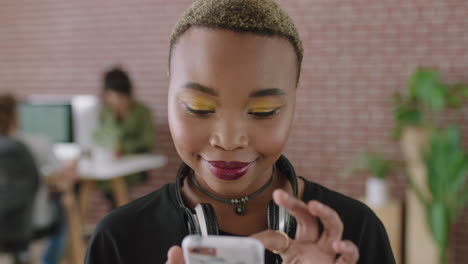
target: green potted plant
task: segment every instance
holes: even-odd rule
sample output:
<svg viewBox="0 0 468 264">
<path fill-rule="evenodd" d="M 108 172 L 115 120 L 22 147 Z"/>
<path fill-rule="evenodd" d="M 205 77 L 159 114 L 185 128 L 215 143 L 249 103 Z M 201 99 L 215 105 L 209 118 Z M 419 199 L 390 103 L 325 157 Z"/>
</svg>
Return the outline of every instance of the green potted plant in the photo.
<svg viewBox="0 0 468 264">
<path fill-rule="evenodd" d="M 444 264 L 448 263 L 449 239 L 451 228 L 457 217 L 468 202 L 468 190 L 466 187 L 468 176 L 468 153 L 463 150 L 461 146 L 459 129 L 453 127 L 448 129 L 434 130 L 431 135 L 428 148 L 423 152 L 423 161 L 427 170 L 427 188 L 430 194 L 425 194 L 417 184 L 409 177 L 409 184 L 425 207 L 430 230 L 439 250 L 439 263 Z"/>
<path fill-rule="evenodd" d="M 440 77 L 440 73 L 436 69 L 422 68 L 412 73 L 408 80 L 407 85 L 408 89 L 406 93 L 396 93 L 393 99 L 393 108 L 395 124 L 393 135 L 396 138 L 400 138 L 404 129 L 409 127 L 416 128 L 432 128 L 438 125 L 440 121 L 442 111 L 448 108 L 455 109 L 461 107 L 468 97 L 468 86 L 464 84 L 459 83 L 452 85 L 443 83 Z"/>
<path fill-rule="evenodd" d="M 346 176 L 357 173 L 366 173 L 370 176 L 367 180 L 366 185 L 366 201 L 369 205 L 376 206 L 380 206 L 386 203 L 389 199 L 389 192 L 387 176 L 395 170 L 396 162 L 385 158 L 383 154 L 374 152 L 366 152 L 361 154 L 353 161 L 351 166 L 345 171 L 344 176 Z"/>
<path fill-rule="evenodd" d="M 438 260 L 440 264 L 448 263 L 449 238 L 450 228 L 459 213 L 466 204 L 467 197 L 466 182 L 468 167 L 467 155 L 460 147 L 459 131 L 455 128 L 444 129 L 442 123 L 444 110 L 461 107 L 468 97 L 468 86 L 461 84 L 450 85 L 442 82 L 439 72 L 433 69 L 418 69 L 410 77 L 408 81 L 408 90 L 406 94 L 397 94 L 394 98 L 394 116 L 396 124 L 393 135 L 400 139 L 405 157 L 408 174 L 408 179 L 411 189 L 419 200 L 425 212 L 429 231 L 438 249 Z M 418 210 L 409 203 L 408 210 Z M 415 228 L 423 228 L 416 224 Z"/>
</svg>

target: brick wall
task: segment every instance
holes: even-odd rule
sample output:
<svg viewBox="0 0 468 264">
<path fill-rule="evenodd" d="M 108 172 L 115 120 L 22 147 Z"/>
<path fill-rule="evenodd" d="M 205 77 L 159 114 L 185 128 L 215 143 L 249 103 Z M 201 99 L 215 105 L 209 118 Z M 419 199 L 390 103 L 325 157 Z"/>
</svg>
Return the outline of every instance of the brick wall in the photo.
<svg viewBox="0 0 468 264">
<path fill-rule="evenodd" d="M 302 35 L 306 52 L 298 97 L 297 113 L 293 132 L 285 152 L 295 165 L 298 173 L 331 188 L 355 197 L 363 196 L 365 175 L 344 180 L 337 176 L 350 158 L 361 150 L 372 148 L 382 150 L 396 158 L 401 156 L 396 144 L 389 139 L 392 120 L 389 99 L 392 93 L 404 87 L 408 73 L 418 65 L 437 66 L 448 80 L 468 83 L 468 2 L 464 0 L 359 0 L 351 1 L 329 0 L 281 0 L 280 2 L 295 20 Z M 166 101 L 168 81 L 166 74 L 168 39 L 172 26 L 191 0 L 79 1 L 64 1 L 52 0 L 36 1 L 18 0 L 0 2 L 0 92 L 11 91 L 21 94 L 56 94 L 99 93 L 101 73 L 110 66 L 118 64 L 128 69 L 137 88 L 136 95 L 153 109 L 159 132 L 159 148 L 169 156 L 169 165 L 154 172 L 149 184 L 132 190 L 132 197 L 136 198 L 172 180 L 179 160 L 172 144 L 166 119 L 167 111 Z M 453 239 L 454 243 L 456 263 L 466 263 L 468 257 L 468 222 L 468 212 L 466 209 L 456 226 Z M 92 225 L 106 213 L 108 207 L 97 194 L 94 198 L 95 206 L 87 222 Z M 399 198 L 404 198 L 404 175 L 394 175 L 391 181 L 392 193 Z M 466 124 L 467 114 L 462 119 Z"/>
</svg>

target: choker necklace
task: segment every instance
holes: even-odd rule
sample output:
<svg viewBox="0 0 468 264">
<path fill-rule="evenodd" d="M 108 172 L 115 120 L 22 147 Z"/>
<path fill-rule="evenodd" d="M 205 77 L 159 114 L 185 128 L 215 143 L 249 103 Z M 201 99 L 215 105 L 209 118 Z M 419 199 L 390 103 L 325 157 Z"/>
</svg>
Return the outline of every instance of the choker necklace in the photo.
<svg viewBox="0 0 468 264">
<path fill-rule="evenodd" d="M 244 215 L 246 211 L 246 206 L 248 201 L 254 198 L 270 186 L 276 177 L 276 166 L 273 166 L 272 176 L 271 177 L 268 182 L 259 189 L 250 195 L 235 199 L 226 199 L 216 196 L 205 189 L 199 185 L 199 184 L 195 178 L 192 170 L 190 174 L 192 180 L 196 188 L 206 195 L 216 200 L 221 202 L 226 203 L 233 205 L 234 209 L 234 212 L 238 215 Z"/>
</svg>

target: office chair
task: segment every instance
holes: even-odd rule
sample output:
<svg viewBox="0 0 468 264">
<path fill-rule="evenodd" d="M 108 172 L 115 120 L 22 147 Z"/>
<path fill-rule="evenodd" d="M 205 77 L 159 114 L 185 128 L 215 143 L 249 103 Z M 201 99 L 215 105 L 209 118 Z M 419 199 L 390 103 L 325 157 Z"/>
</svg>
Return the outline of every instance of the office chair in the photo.
<svg viewBox="0 0 468 264">
<path fill-rule="evenodd" d="M 0 252 L 12 254 L 16 263 L 27 263 L 27 258 L 24 253 L 27 251 L 31 238 L 33 229 L 32 220 L 33 205 L 35 196 L 39 183 L 39 173 L 33 158 L 28 149 L 21 143 L 9 137 L 0 135 Z"/>
</svg>

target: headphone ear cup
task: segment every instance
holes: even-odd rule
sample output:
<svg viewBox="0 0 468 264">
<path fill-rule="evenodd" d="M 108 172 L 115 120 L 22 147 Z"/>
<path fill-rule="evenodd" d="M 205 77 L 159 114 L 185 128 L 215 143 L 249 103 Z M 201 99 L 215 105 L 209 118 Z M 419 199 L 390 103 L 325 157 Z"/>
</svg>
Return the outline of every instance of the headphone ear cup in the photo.
<svg viewBox="0 0 468 264">
<path fill-rule="evenodd" d="M 199 227 L 200 233 L 202 236 L 213 235 L 219 235 L 217 220 L 213 207 L 210 204 L 206 203 L 202 203 L 197 205 L 194 209 L 195 209 L 195 217 L 198 223 Z"/>
<path fill-rule="evenodd" d="M 209 236 L 210 235 L 219 235 L 219 231 L 217 219 L 214 209 L 211 204 L 206 203 L 202 203 L 201 205 L 204 213 L 205 215 L 206 224 Z"/>
<path fill-rule="evenodd" d="M 291 237 L 295 237 L 296 223 L 295 219 L 289 214 L 285 208 L 279 207 L 272 199 L 268 205 L 267 220 L 269 229 L 283 232 L 287 234 Z"/>
<path fill-rule="evenodd" d="M 195 216 L 190 209 L 186 208 L 185 209 L 186 221 L 189 234 L 194 235 L 199 235 L 201 234 L 200 227 L 196 218 L 196 214 Z"/>
<path fill-rule="evenodd" d="M 293 216 L 291 216 L 288 212 L 288 218 L 289 223 L 287 227 L 287 233 L 290 237 L 295 238 L 297 226 L 297 222 Z"/>
<path fill-rule="evenodd" d="M 278 217 L 279 213 L 278 210 L 279 208 L 273 200 L 272 199 L 269 203 L 267 211 L 267 216 L 268 228 L 272 230 L 278 230 L 279 226 L 278 225 Z"/>
</svg>

